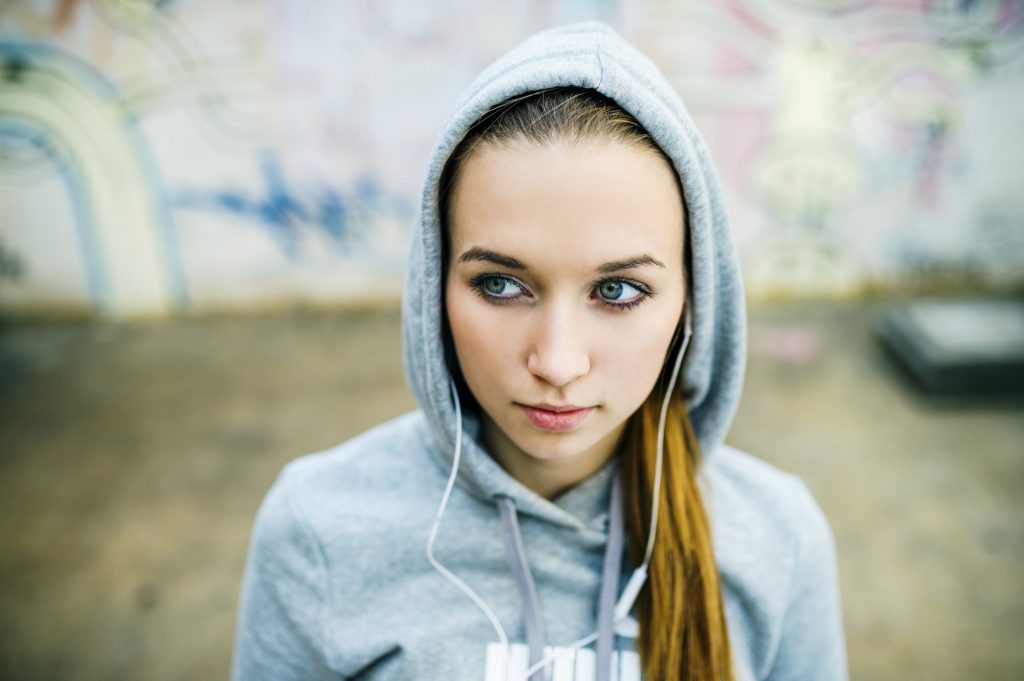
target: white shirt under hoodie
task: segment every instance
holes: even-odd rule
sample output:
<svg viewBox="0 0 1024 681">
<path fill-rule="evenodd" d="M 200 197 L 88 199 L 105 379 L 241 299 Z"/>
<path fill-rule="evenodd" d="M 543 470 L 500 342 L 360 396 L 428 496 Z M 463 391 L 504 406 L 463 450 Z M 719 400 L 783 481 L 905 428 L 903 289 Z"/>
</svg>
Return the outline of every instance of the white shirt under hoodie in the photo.
<svg viewBox="0 0 1024 681">
<path fill-rule="evenodd" d="M 232 672 L 234 680 L 309 681 L 324 679 L 490 681 L 519 681 L 528 664 L 526 601 L 510 550 L 508 522 L 503 523 L 498 500 L 510 499 L 518 525 L 515 535 L 533 582 L 534 629 L 542 625 L 550 681 L 589 681 L 596 678 L 593 644 L 574 650 L 570 644 L 595 631 L 614 462 L 553 501 L 540 497 L 507 474 L 482 448 L 473 414 L 464 414 L 460 466 L 435 544 L 435 557 L 482 598 L 508 634 L 509 648 L 499 646 L 496 631 L 480 609 L 429 564 L 424 548 L 454 460 L 456 420 L 442 340 L 442 270 L 437 188 L 443 165 L 471 124 L 493 105 L 524 92 L 559 86 L 589 87 L 613 99 L 643 125 L 675 165 L 687 204 L 692 265 L 693 335 L 680 382 L 704 456 L 699 476 L 711 525 L 737 680 L 836 681 L 847 678 L 834 543 L 828 522 L 801 480 L 722 443 L 739 398 L 745 362 L 745 308 L 737 262 L 713 162 L 682 101 L 654 65 L 607 26 L 592 21 L 537 33 L 490 67 L 472 84 L 438 138 L 427 172 L 419 215 L 413 234 L 403 306 L 404 355 L 408 380 L 421 408 L 324 452 L 303 457 L 287 465 L 265 499 L 256 518 L 242 589 Z M 622 634 L 615 639 L 611 679 L 641 679 L 634 639 Z"/>
</svg>

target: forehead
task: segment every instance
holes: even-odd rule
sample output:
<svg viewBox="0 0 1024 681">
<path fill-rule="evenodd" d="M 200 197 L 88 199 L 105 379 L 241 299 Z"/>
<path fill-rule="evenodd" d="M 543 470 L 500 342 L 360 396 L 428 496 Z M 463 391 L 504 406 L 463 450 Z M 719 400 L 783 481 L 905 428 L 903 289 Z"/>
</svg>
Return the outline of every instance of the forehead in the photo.
<svg viewBox="0 0 1024 681">
<path fill-rule="evenodd" d="M 614 141 L 586 141 L 579 143 L 484 145 L 463 161 L 452 196 L 448 236 L 454 256 L 473 246 L 514 254 L 531 266 L 594 268 L 604 262 L 643 252 L 652 254 L 673 270 L 681 270 L 685 226 L 682 200 L 674 172 L 662 156 L 653 151 Z"/>
</svg>

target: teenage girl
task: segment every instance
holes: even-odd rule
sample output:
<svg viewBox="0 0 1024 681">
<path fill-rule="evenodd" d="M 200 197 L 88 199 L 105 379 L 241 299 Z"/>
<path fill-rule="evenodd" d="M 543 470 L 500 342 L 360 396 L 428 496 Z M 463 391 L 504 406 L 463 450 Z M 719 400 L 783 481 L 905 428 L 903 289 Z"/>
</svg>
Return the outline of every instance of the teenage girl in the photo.
<svg viewBox="0 0 1024 681">
<path fill-rule="evenodd" d="M 421 408 L 328 451 L 301 458 L 286 467 L 258 513 L 242 590 L 233 671 L 234 679 L 609 680 L 839 680 L 847 677 L 833 541 L 827 521 L 801 480 L 722 443 L 740 395 L 745 355 L 744 301 L 733 243 L 712 161 L 683 104 L 654 65 L 604 25 L 587 22 L 537 34 L 487 69 L 470 88 L 440 136 L 429 163 L 402 302 L 406 370 Z"/>
</svg>

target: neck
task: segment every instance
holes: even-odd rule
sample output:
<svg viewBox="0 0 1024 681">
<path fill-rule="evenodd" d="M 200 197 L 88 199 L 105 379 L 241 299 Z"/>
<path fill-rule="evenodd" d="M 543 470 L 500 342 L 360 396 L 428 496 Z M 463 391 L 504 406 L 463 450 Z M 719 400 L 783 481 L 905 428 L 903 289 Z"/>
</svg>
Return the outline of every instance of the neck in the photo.
<svg viewBox="0 0 1024 681">
<path fill-rule="evenodd" d="M 602 468 L 616 452 L 625 424 L 607 435 L 588 449 L 571 455 L 548 458 L 534 456 L 518 447 L 487 415 L 483 413 L 481 423 L 481 434 L 488 451 L 504 470 L 519 482 L 542 497 L 552 500 L 581 482 L 589 478 Z"/>
</svg>

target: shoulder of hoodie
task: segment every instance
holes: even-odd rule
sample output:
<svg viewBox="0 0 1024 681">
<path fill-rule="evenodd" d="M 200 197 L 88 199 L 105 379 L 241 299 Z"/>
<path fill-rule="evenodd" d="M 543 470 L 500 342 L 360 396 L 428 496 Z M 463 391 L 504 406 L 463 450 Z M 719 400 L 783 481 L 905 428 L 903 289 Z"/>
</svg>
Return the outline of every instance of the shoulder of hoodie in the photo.
<svg viewBox="0 0 1024 681">
<path fill-rule="evenodd" d="M 702 469 L 704 500 L 712 528 L 716 558 L 725 584 L 758 602 L 768 619 L 774 620 L 782 615 L 789 601 L 812 584 L 819 582 L 834 568 L 835 554 L 834 538 L 829 522 L 812 494 L 800 477 L 727 445 L 721 445 Z"/>
<path fill-rule="evenodd" d="M 739 525 L 748 532 L 767 536 L 775 543 L 789 543 L 822 532 L 830 532 L 827 520 L 812 494 L 799 476 L 782 470 L 763 460 L 733 447 L 724 444 L 719 446 L 701 469 L 701 475 L 707 481 L 702 485 L 708 497 L 705 502 L 712 520 L 731 530 L 738 529 L 727 526 Z"/>
<path fill-rule="evenodd" d="M 285 510 L 295 516 L 290 520 L 320 539 L 340 533 L 359 536 L 364 528 L 369 533 L 387 532 L 388 519 L 417 525 L 433 513 L 425 513 L 424 509 L 436 507 L 443 491 L 445 476 L 436 458 L 430 454 L 432 436 L 422 411 L 414 411 L 390 420 L 326 450 L 301 456 L 286 464 L 268 495 L 268 500 L 276 495 L 289 500 L 286 504 L 263 504 Z M 277 524 L 289 522 L 279 518 Z"/>
</svg>

